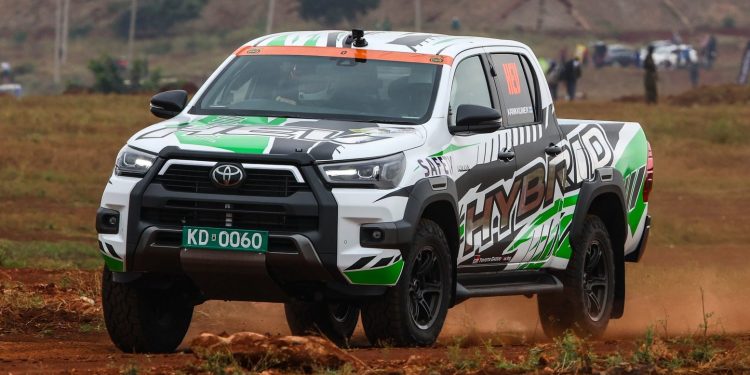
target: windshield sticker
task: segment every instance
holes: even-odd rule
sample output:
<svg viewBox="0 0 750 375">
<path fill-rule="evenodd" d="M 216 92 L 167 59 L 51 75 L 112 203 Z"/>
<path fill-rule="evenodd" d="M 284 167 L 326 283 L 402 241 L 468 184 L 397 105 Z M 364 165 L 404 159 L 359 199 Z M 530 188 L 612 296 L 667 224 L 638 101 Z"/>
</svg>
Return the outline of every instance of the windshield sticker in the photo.
<svg viewBox="0 0 750 375">
<path fill-rule="evenodd" d="M 264 46 L 260 47 L 250 46 L 246 46 L 238 49 L 235 53 L 236 56 L 283 55 L 329 57 L 347 58 L 361 60 L 368 60 L 366 59 L 428 64 L 441 65 L 452 65 L 453 58 L 449 56 L 425 54 L 420 53 L 389 51 L 328 47 L 304 46 Z"/>
</svg>

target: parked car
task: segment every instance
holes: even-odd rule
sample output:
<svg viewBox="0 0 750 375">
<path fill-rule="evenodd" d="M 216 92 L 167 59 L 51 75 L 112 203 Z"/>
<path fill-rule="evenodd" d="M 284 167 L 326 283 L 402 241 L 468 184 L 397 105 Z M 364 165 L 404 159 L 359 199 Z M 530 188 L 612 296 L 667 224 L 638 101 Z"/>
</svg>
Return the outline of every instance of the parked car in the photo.
<svg viewBox="0 0 750 375">
<path fill-rule="evenodd" d="M 341 345 L 348 342 L 361 315 L 365 334 L 373 345 L 425 346 L 435 343 L 449 308 L 474 297 L 538 294 L 540 321 L 545 333 L 555 337 L 571 329 L 582 336 L 601 336 L 610 321 L 624 315 L 626 262 L 637 262 L 644 252 L 650 228 L 649 201 L 653 178 L 653 157 L 645 134 L 639 123 L 558 119 L 544 73 L 531 49 L 522 43 L 488 38 L 355 30 L 281 33 L 253 39 L 229 56 L 190 101 L 185 91 L 166 91 L 151 98 L 150 112 L 166 120 L 133 134 L 118 154 L 96 215 L 99 248 L 105 264 L 102 280 L 102 304 L 107 331 L 117 347 L 126 352 L 167 352 L 176 349 L 188 329 L 195 305 L 211 299 L 282 302 L 292 334 L 320 332 Z"/>
<path fill-rule="evenodd" d="M 663 43 L 666 41 L 660 41 L 653 44 L 655 48 L 653 55 L 654 61 L 657 66 L 665 68 L 683 68 L 688 66 L 690 61 L 697 62 L 698 60 L 698 53 L 692 46 L 685 44 L 681 44 Z M 641 61 L 645 60 L 648 51 L 647 47 L 640 50 Z"/>
<path fill-rule="evenodd" d="M 624 45 L 618 44 L 609 44 L 607 48 L 603 63 L 607 66 L 616 66 L 627 67 L 636 63 L 636 50 L 630 47 Z"/>
</svg>

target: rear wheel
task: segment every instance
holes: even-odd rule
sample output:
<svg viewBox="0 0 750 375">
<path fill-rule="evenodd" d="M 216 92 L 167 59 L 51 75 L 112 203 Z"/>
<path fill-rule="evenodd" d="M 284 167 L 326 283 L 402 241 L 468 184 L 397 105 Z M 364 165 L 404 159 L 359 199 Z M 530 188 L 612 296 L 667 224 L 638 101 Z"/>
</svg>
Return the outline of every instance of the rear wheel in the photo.
<svg viewBox="0 0 750 375">
<path fill-rule="evenodd" d="M 441 228 L 434 221 L 422 219 L 418 227 L 413 245 L 404 256 L 405 263 L 403 272 L 397 285 L 389 289 L 384 295 L 366 303 L 363 307 L 363 326 L 369 341 L 374 345 L 425 346 L 433 344 L 442 328 L 447 312 L 453 280 L 452 276 L 451 259 L 447 240 Z"/>
<path fill-rule="evenodd" d="M 543 294 L 538 296 L 538 306 L 542 327 L 547 337 L 557 337 L 569 329 L 581 336 L 597 338 L 603 334 L 608 324 L 613 307 L 615 283 L 615 272 L 613 251 L 609 235 L 605 225 L 599 217 L 590 215 L 585 220 L 581 238 L 573 246 L 573 253 L 567 269 L 562 276 L 564 292 L 556 294 Z"/>
<path fill-rule="evenodd" d="M 330 304 L 319 302 L 308 302 L 294 301 L 285 303 L 285 311 L 287 323 L 293 335 L 323 335 L 339 346 L 346 347 L 356 327 L 359 317 L 359 308 L 353 305 L 344 303 Z"/>
<path fill-rule="evenodd" d="M 102 278 L 102 304 L 106 328 L 113 343 L 123 352 L 134 353 L 166 353 L 173 352 L 183 340 L 191 321 L 194 307 L 187 294 L 181 288 L 175 287 L 164 289 L 147 288 L 136 283 L 117 283 L 112 280 L 112 272 L 105 267 Z"/>
</svg>

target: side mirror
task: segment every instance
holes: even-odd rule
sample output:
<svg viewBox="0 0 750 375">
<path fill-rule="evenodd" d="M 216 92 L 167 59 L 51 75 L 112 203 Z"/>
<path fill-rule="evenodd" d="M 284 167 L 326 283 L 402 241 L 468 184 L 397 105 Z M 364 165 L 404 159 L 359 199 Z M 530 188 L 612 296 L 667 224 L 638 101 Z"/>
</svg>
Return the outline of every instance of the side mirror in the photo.
<svg viewBox="0 0 750 375">
<path fill-rule="evenodd" d="M 482 106 L 466 104 L 463 104 L 457 107 L 456 118 L 456 126 L 452 127 L 451 132 L 463 132 L 467 131 L 485 133 L 493 132 L 497 130 L 501 127 L 501 114 L 494 109 Z"/>
<path fill-rule="evenodd" d="M 150 109 L 151 113 L 160 118 L 169 119 L 174 117 L 180 113 L 186 106 L 188 95 L 186 91 L 182 90 L 172 90 L 159 93 L 153 96 L 150 101 Z"/>
</svg>

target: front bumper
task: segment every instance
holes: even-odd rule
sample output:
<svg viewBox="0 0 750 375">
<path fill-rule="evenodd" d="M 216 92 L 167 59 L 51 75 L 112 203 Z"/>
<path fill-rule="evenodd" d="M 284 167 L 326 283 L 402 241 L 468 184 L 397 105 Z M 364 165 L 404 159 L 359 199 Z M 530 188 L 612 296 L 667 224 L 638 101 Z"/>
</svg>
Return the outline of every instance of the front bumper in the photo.
<svg viewBox="0 0 750 375">
<path fill-rule="evenodd" d="M 383 294 L 386 287 L 377 285 L 354 285 L 339 267 L 339 207 L 331 190 L 324 185 L 311 158 L 305 154 L 286 157 L 195 152 L 168 148 L 162 151 L 147 175 L 141 179 L 114 177 L 106 189 L 118 192 L 114 195 L 105 192 L 100 213 L 111 215 L 113 210 L 120 213 L 119 233 L 99 233 L 100 247 L 110 269 L 129 274 L 115 279 L 131 280 L 145 273 L 172 277 L 187 277 L 206 299 L 266 301 L 284 301 L 291 297 L 305 299 L 347 299 Z M 302 176 L 308 187 L 284 196 L 257 196 L 235 193 L 220 194 L 202 191 L 171 191 L 159 177 L 170 160 L 225 162 L 291 166 Z M 181 248 L 182 225 L 225 227 L 224 222 L 211 221 L 223 216 L 225 211 L 233 213 L 234 227 L 242 229 L 269 229 L 269 249 L 264 254 L 240 252 L 188 249 Z M 119 269 L 110 267 L 120 257 Z M 113 246 L 115 251 L 106 251 Z M 97 222 L 105 220 L 98 217 Z"/>
</svg>

